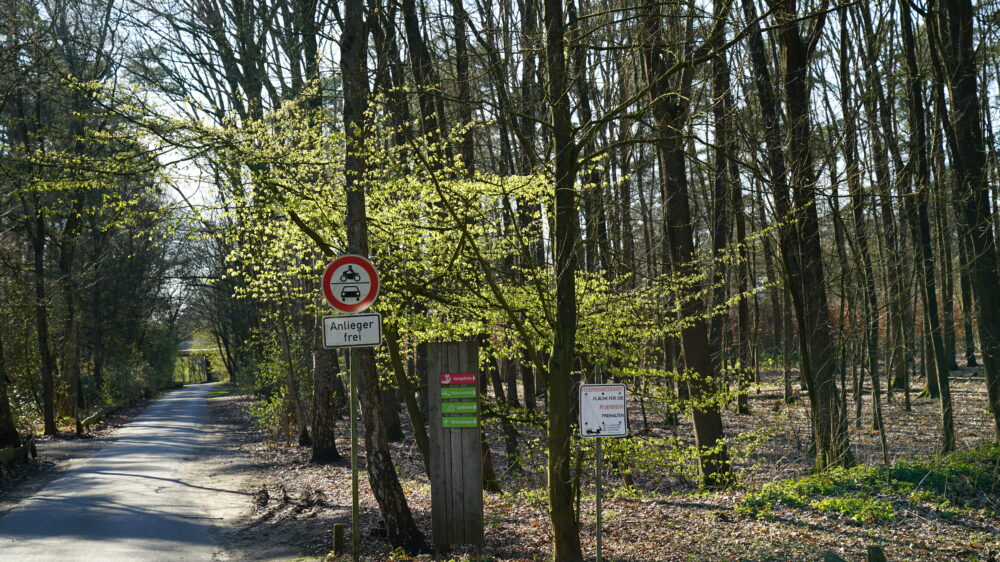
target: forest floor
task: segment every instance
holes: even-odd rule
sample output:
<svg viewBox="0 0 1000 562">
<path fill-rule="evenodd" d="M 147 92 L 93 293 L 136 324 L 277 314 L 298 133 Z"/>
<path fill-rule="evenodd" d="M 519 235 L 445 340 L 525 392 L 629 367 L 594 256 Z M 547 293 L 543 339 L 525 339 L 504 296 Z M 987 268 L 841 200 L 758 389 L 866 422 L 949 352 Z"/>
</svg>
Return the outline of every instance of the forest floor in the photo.
<svg viewBox="0 0 1000 562">
<path fill-rule="evenodd" d="M 614 469 L 605 470 L 604 559 L 627 561 L 672 560 L 838 560 L 862 560 L 869 545 L 881 546 L 889 560 L 1000 560 L 1000 476 L 994 468 L 991 487 L 970 503 L 946 505 L 932 495 L 908 497 L 886 487 L 867 494 L 890 507 L 891 516 L 831 509 L 812 502 L 776 502 L 758 514 L 743 509 L 753 497 L 767 496 L 765 486 L 810 474 L 808 410 L 804 400 L 787 409 L 781 400 L 779 374 L 765 372 L 759 392 L 750 393 L 751 415 L 723 414 L 728 436 L 738 436 L 731 447 L 740 484 L 725 492 L 699 492 L 690 475 L 665 456 L 649 466 L 632 465 L 636 487 L 626 487 Z M 330 552 L 333 524 L 344 523 L 350 548 L 350 469 L 347 463 L 320 466 L 309 463 L 309 449 L 271 440 L 249 415 L 254 398 L 229 385 L 214 392 L 208 402 L 210 420 L 216 431 L 226 434 L 240 476 L 237 485 L 248 497 L 243 515 L 231 519 L 220 537 L 226 550 L 222 559 L 240 560 L 318 559 Z M 482 553 L 495 560 L 542 560 L 551 555 L 540 431 L 520 426 L 522 451 L 529 469 L 520 474 L 506 473 L 502 439 L 496 427 L 488 430 L 494 439 L 493 458 L 504 492 L 484 494 L 485 538 Z M 90 438 L 46 438 L 39 443 L 40 458 L 14 478 L 0 483 L 0 514 L 60 475 L 71 458 L 85 457 L 103 447 L 109 435 L 140 412 L 145 404 L 118 413 L 93 431 Z M 939 445 L 938 402 L 912 394 L 912 410 L 903 411 L 900 394 L 884 405 L 890 465 L 933 456 Z M 992 442 L 992 419 L 985 409 L 985 384 L 972 368 L 952 372 L 958 450 L 968 450 Z M 411 441 L 393 444 L 393 456 L 416 523 L 430 539 L 430 489 L 418 451 Z M 408 559 L 392 552 L 380 526 L 378 508 L 361 474 L 361 521 L 363 557 L 368 560 Z M 674 427 L 664 423 L 663 413 L 647 407 L 645 421 L 638 403 L 630 403 L 631 430 L 667 440 L 677 437 L 681 446 L 689 445 L 692 428 L 687 420 Z M 850 426 L 852 449 L 859 465 L 876 466 L 883 462 L 879 435 L 870 429 L 870 394 L 864 394 L 861 427 Z M 584 474 L 579 504 L 584 555 L 593 560 L 595 552 L 593 456 L 582 461 Z M 350 450 L 344 420 L 338 445 L 344 455 Z M 472 559 L 471 546 L 454 549 L 452 558 Z M 612 440 L 605 440 L 607 452 L 613 450 Z"/>
<path fill-rule="evenodd" d="M 604 559 L 628 561 L 679 560 L 862 560 L 869 546 L 880 546 L 889 560 L 997 560 L 1000 555 L 1000 499 L 997 484 L 1000 474 L 992 473 L 992 487 L 962 509 L 933 499 L 932 494 L 904 496 L 888 488 L 866 495 L 889 507 L 889 515 L 845 512 L 808 502 L 790 506 L 778 502 L 762 516 L 749 515 L 739 507 L 768 483 L 806 476 L 810 471 L 808 411 L 804 400 L 787 409 L 781 400 L 779 373 L 765 373 L 761 389 L 750 396 L 752 415 L 724 414 L 727 434 L 749 436 L 731 447 L 740 481 L 732 491 L 700 492 L 682 471 L 635 467 L 635 488 L 626 487 L 613 471 L 606 471 L 604 509 Z M 258 471 L 251 483 L 255 501 L 230 537 L 239 558 L 268 559 L 325 556 L 331 549 L 331 527 L 336 523 L 345 524 L 350 549 L 350 468 L 347 464 L 319 466 L 308 463 L 309 449 L 268 440 L 249 422 L 249 395 L 217 399 L 216 412 L 234 422 L 242 420 L 241 447 Z M 531 457 L 526 474 L 505 474 L 500 435 L 492 453 L 505 492 L 484 494 L 485 542 L 481 553 L 496 560 L 543 560 L 551 555 L 541 448 L 525 444 L 522 453 Z M 938 401 L 919 397 L 913 392 L 911 411 L 904 411 L 900 393 L 884 406 L 890 464 L 932 457 L 939 445 Z M 958 449 L 966 450 L 992 442 L 992 419 L 985 409 L 985 386 L 980 370 L 964 369 L 951 373 Z M 394 459 L 416 523 L 430 538 L 430 490 L 418 450 L 411 440 L 393 445 Z M 363 558 L 373 560 L 408 559 L 390 549 L 380 525 L 377 506 L 362 473 L 361 500 Z M 851 444 L 858 464 L 872 466 L 883 463 L 879 435 L 871 429 L 870 394 L 865 394 L 860 427 L 851 424 Z M 596 552 L 592 457 L 585 461 L 583 491 L 579 506 L 584 554 L 592 560 Z M 648 435 L 688 440 L 692 430 L 689 421 L 666 427 L 660 414 L 647 408 Z M 644 430 L 639 404 L 629 404 L 632 431 Z M 454 549 L 452 557 L 470 560 L 475 551 L 467 547 Z M 535 441 L 541 434 L 524 431 L 524 443 Z M 349 444 L 345 433 L 337 444 L 346 455 Z"/>
</svg>

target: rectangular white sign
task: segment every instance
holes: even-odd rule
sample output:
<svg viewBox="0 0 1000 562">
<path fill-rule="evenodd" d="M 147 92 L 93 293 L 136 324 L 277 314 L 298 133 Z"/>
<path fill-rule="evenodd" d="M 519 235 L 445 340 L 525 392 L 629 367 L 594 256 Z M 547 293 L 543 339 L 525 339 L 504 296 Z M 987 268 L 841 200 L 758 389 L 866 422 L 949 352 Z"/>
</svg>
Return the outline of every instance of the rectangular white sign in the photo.
<svg viewBox="0 0 1000 562">
<path fill-rule="evenodd" d="M 380 314 L 371 313 L 368 314 L 327 316 L 323 318 L 323 343 L 325 348 L 358 347 L 374 347 L 382 344 L 382 320 Z"/>
<path fill-rule="evenodd" d="M 625 384 L 582 384 L 580 388 L 579 396 L 580 428 L 580 435 L 585 438 L 608 437 L 623 437 L 628 436 L 628 421 Z"/>
</svg>

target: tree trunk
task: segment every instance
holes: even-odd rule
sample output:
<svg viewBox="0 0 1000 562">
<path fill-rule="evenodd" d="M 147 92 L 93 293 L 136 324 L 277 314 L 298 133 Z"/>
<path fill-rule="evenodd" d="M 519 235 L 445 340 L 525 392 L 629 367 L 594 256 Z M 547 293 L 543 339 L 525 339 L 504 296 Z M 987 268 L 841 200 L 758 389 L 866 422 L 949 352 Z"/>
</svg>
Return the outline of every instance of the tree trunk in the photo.
<svg viewBox="0 0 1000 562">
<path fill-rule="evenodd" d="M 343 461 L 343 458 L 336 446 L 336 425 L 338 405 L 335 398 L 334 380 L 339 370 L 337 351 L 322 347 L 322 320 L 320 318 L 314 333 L 313 360 L 312 417 L 311 421 L 312 437 L 312 449 L 311 462 L 321 464 Z"/>
<path fill-rule="evenodd" d="M 959 269 L 962 309 L 966 367 L 973 367 L 977 366 L 975 355 L 973 328 L 973 317 L 975 313 L 972 303 L 970 272 L 967 251 L 968 240 L 964 237 L 959 237 L 958 243 L 959 249 Z"/>
<path fill-rule="evenodd" d="M 8 447 L 17 447 L 21 445 L 20 437 L 15 425 L 9 400 L 8 387 L 9 380 L 6 369 L 6 365 L 4 357 L 3 335 L 0 331 L 0 449 Z"/>
<path fill-rule="evenodd" d="M 417 391 L 406 375 L 399 346 L 398 331 L 394 326 L 385 328 L 385 340 L 394 377 L 405 404 L 413 430 L 415 440 L 422 457 L 426 473 L 430 475 L 429 458 L 429 439 L 424 416 L 419 407 L 417 397 Z"/>
<path fill-rule="evenodd" d="M 527 352 L 523 352 L 517 363 L 520 371 L 523 390 L 524 403 L 524 407 L 529 410 L 537 410 L 535 382 L 535 375 L 530 360 L 527 356 Z"/>
<path fill-rule="evenodd" d="M 781 248 L 785 277 L 797 320 L 800 346 L 800 372 L 809 394 L 817 469 L 854 464 L 835 379 L 835 338 L 828 308 L 816 212 L 815 181 L 810 145 L 809 100 L 807 82 L 809 60 L 825 20 L 825 14 L 816 15 L 813 30 L 807 42 L 802 39 L 794 0 L 788 0 L 777 14 L 784 57 L 782 78 L 788 110 L 788 159 L 791 167 L 786 168 L 776 94 L 771 78 L 762 36 L 755 23 L 748 37 L 749 51 L 756 79 L 755 83 L 764 119 L 765 135 L 774 199 L 779 221 L 796 220 L 795 224 L 783 226 L 780 231 Z M 745 21 L 755 22 L 757 18 L 753 0 L 744 0 Z M 787 177 L 790 172 L 793 201 L 789 200 Z"/>
<path fill-rule="evenodd" d="M 436 110 L 436 96 L 432 95 L 432 91 L 440 92 L 440 81 L 431 61 L 431 56 L 421 31 L 417 14 L 416 4 L 414 0 L 403 0 L 400 4 L 404 23 L 403 28 L 405 33 L 414 81 L 418 89 L 418 95 L 423 135 L 427 135 L 431 142 L 440 141 L 442 137 L 444 116 L 439 114 Z"/>
<path fill-rule="evenodd" d="M 382 384 L 380 390 L 380 396 L 382 403 L 383 422 L 386 428 L 387 439 L 391 442 L 401 442 L 405 440 L 405 435 L 402 428 L 400 416 L 399 400 L 395 387 Z"/>
<path fill-rule="evenodd" d="M 661 180 L 666 210 L 665 225 L 667 230 L 671 263 L 676 270 L 684 271 L 694 259 L 694 243 L 688 193 L 685 147 L 685 132 L 687 128 L 688 106 L 685 100 L 690 99 L 691 70 L 682 73 L 680 88 L 671 84 L 671 77 L 667 72 L 672 62 L 664 41 L 661 17 L 656 3 L 650 0 L 644 4 L 643 16 L 646 44 L 643 54 L 645 78 L 648 82 L 657 147 L 662 167 Z M 720 409 L 717 405 L 708 404 L 704 401 L 719 390 L 710 381 L 718 375 L 710 352 L 709 331 L 702 299 L 691 295 L 682 295 L 681 315 L 687 321 L 681 335 L 686 368 L 695 373 L 688 384 L 691 399 L 696 403 L 693 409 L 695 437 L 704 485 L 711 487 L 728 486 L 731 466 L 725 442 Z M 713 33 L 720 33 L 727 15 L 718 13 Z"/>
<path fill-rule="evenodd" d="M 952 160 L 957 170 L 960 219 L 966 237 L 970 239 L 970 275 L 972 283 L 990 405 L 994 418 L 995 439 L 1000 439 L 1000 280 L 998 276 L 998 262 L 989 187 L 986 181 L 986 150 L 977 82 L 977 62 L 973 45 L 974 9 L 970 0 L 954 0 L 942 4 L 932 2 L 928 22 L 935 24 L 936 48 L 943 52 L 947 70 L 946 76 L 951 88 L 951 120 L 953 137 Z M 944 69 L 937 65 L 942 74 Z"/>
<path fill-rule="evenodd" d="M 468 42 L 466 32 L 466 21 L 468 17 L 465 11 L 462 0 L 451 0 L 453 14 L 455 45 L 456 80 L 458 85 L 459 126 L 470 126 L 473 120 L 472 99 L 469 84 L 469 71 Z M 460 150 L 463 163 L 467 172 L 473 172 L 475 168 L 474 151 L 472 130 L 468 129 L 462 134 Z"/>
<path fill-rule="evenodd" d="M 930 332 L 928 342 L 929 346 L 927 360 L 932 369 L 928 370 L 928 380 L 936 378 L 941 409 L 942 431 L 941 452 L 949 452 L 955 449 L 954 425 L 949 380 L 949 362 L 946 358 L 938 312 L 928 206 L 930 177 L 923 88 L 915 55 L 916 51 L 908 5 L 902 4 L 901 9 L 903 38 L 906 57 L 909 86 L 908 106 L 911 136 L 911 152 L 916 162 L 912 175 L 916 190 L 916 215 L 917 227 L 914 238 L 918 253 L 916 257 L 924 299 L 925 314 Z"/>
<path fill-rule="evenodd" d="M 725 249 L 728 243 L 730 224 L 735 216 L 739 260 L 736 266 L 736 291 L 739 296 L 737 304 L 737 343 L 736 381 L 738 387 L 736 413 L 749 414 L 749 387 L 753 382 L 751 353 L 749 306 L 747 293 L 749 282 L 748 250 L 745 244 L 746 234 L 741 190 L 738 184 L 739 174 L 735 160 L 736 146 L 733 136 L 735 112 L 735 105 L 732 95 L 729 63 L 723 47 L 724 33 L 713 34 L 713 43 L 707 46 L 716 51 L 712 61 L 713 116 L 715 123 L 715 146 L 713 212 L 714 222 L 713 245 L 716 255 L 716 288 L 715 302 L 717 306 L 723 303 L 727 298 L 724 280 L 724 266 L 729 260 L 724 259 Z M 720 360 L 725 359 L 724 325 L 721 314 L 713 317 L 711 328 L 711 343 Z M 713 12 L 723 17 L 729 13 L 730 0 L 715 0 Z"/>
<path fill-rule="evenodd" d="M 31 236 L 32 243 L 35 292 L 35 309 L 37 338 L 41 363 L 42 401 L 44 429 L 44 435 L 55 435 L 57 431 L 54 404 L 55 395 L 54 388 L 54 367 L 49 342 L 47 302 L 44 274 L 45 226 L 44 210 L 40 208 L 36 197 L 35 212 L 36 216 L 34 230 Z"/>
<path fill-rule="evenodd" d="M 874 429 L 882 429 L 882 417 L 878 343 L 879 339 L 879 312 L 875 281 L 875 273 L 869 248 L 867 223 L 865 213 L 869 206 L 868 199 L 862 190 L 861 179 L 861 170 L 857 162 L 857 115 L 852 98 L 851 79 L 849 61 L 852 60 L 847 23 L 847 8 L 841 8 L 840 67 L 841 104 L 844 112 L 845 134 L 844 156 L 853 217 L 853 223 L 856 246 L 862 262 L 862 281 L 864 325 L 864 342 L 868 373 L 872 383 L 872 423 Z"/>
<path fill-rule="evenodd" d="M 76 435 L 81 435 L 84 431 L 81 421 L 84 416 L 85 401 L 80 364 L 80 315 L 79 294 L 74 276 L 74 264 L 77 240 L 79 236 L 80 219 L 83 208 L 82 196 L 74 196 L 72 215 L 67 219 L 60 237 L 58 263 L 60 276 L 59 283 L 65 308 L 63 350 L 63 360 L 64 374 L 70 383 L 72 406 L 71 414 L 75 424 Z M 77 131 L 78 139 L 83 131 Z"/>
<path fill-rule="evenodd" d="M 547 91 L 554 156 L 554 226 L 553 247 L 556 284 L 554 338 L 548 369 L 549 373 L 546 404 L 548 411 L 547 431 L 549 512 L 553 536 L 553 558 L 559 561 L 582 560 L 578 523 L 574 516 L 571 464 L 572 421 L 570 417 L 572 376 L 576 347 L 577 309 L 575 277 L 578 269 L 577 246 L 580 240 L 577 207 L 576 181 L 578 148 L 575 142 L 568 95 L 570 81 L 566 61 L 566 40 L 565 19 L 562 0 L 544 0 L 545 58 L 548 80 Z"/>
<path fill-rule="evenodd" d="M 853 464 L 848 435 L 835 378 L 837 342 L 829 312 L 825 277 L 823 268 L 815 190 L 816 178 L 811 151 L 812 138 L 809 105 L 808 70 L 809 62 L 825 22 L 826 14 L 821 13 L 811 18 L 800 19 L 794 0 L 787 0 L 783 9 L 778 10 L 779 32 L 784 59 L 782 79 L 787 110 L 788 134 L 787 138 L 792 207 L 784 194 L 776 193 L 776 205 L 780 214 L 794 218 L 795 222 L 788 232 L 792 238 L 784 247 L 789 254 L 785 259 L 799 325 L 801 359 L 800 364 L 809 394 L 817 469 Z M 803 39 L 800 28 L 803 22 L 812 19 L 814 24 L 807 39 Z"/>
<path fill-rule="evenodd" d="M 366 167 L 360 135 L 363 128 L 367 103 L 367 24 L 362 0 L 346 0 L 344 7 L 344 25 L 341 42 L 341 69 L 343 77 L 344 104 L 343 117 L 347 140 L 345 163 L 346 216 L 345 222 L 349 252 L 364 256 L 369 255 L 365 197 L 362 181 Z M 369 483 L 381 511 L 390 544 L 411 553 L 429 552 L 427 542 L 415 524 L 397 475 L 390 453 L 388 440 L 382 418 L 378 376 L 375 369 L 374 352 L 370 347 L 352 351 L 352 360 L 357 362 L 359 398 L 363 413 L 365 445 Z"/>
<path fill-rule="evenodd" d="M 295 360 L 292 353 L 292 343 L 290 339 L 288 327 L 290 323 L 283 304 L 279 303 L 278 324 L 278 337 L 286 367 L 285 371 L 286 397 L 295 419 L 297 433 L 296 437 L 300 446 L 307 446 L 310 440 L 307 428 L 307 422 L 304 408 L 302 403 L 298 377 L 295 367 Z M 293 436 L 287 436 L 289 442 Z"/>
<path fill-rule="evenodd" d="M 498 367 L 498 362 L 492 348 L 488 343 L 488 334 L 482 334 L 480 338 L 481 357 L 486 357 L 485 368 L 483 375 L 484 379 L 489 379 L 493 386 L 496 405 L 497 415 L 500 419 L 502 432 L 505 440 L 505 452 L 507 460 L 507 470 L 512 473 L 520 473 L 522 468 L 522 462 L 519 451 L 518 442 L 518 433 L 510 418 L 513 413 L 506 400 Z"/>
</svg>

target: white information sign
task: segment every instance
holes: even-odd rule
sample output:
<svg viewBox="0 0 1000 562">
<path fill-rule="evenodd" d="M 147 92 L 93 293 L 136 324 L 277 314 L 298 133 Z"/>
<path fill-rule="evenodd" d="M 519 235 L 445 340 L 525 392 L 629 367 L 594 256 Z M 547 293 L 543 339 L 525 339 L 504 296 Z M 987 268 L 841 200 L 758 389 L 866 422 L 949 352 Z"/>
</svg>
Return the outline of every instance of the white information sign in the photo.
<svg viewBox="0 0 1000 562">
<path fill-rule="evenodd" d="M 349 315 L 327 316 L 323 318 L 323 339 L 324 347 L 329 348 L 354 347 L 374 347 L 382 344 L 382 320 L 380 314 L 371 313 L 369 314 Z"/>
<path fill-rule="evenodd" d="M 580 436 L 586 438 L 609 437 L 624 437 L 628 435 L 628 421 L 626 401 L 626 384 L 582 384 L 580 388 L 579 396 L 580 408 Z"/>
</svg>

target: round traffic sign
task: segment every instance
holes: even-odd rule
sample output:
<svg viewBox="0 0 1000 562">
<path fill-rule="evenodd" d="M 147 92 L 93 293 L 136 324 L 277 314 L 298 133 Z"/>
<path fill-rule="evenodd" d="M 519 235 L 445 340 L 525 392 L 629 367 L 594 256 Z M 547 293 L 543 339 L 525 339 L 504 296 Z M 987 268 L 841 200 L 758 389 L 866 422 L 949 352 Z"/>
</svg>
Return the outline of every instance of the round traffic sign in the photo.
<svg viewBox="0 0 1000 562">
<path fill-rule="evenodd" d="M 337 258 L 328 265 L 323 276 L 323 291 L 327 300 L 332 307 L 343 312 L 358 312 L 366 310 L 376 299 L 379 291 L 379 277 L 374 267 L 370 261 L 362 256 L 349 254 Z"/>
</svg>

